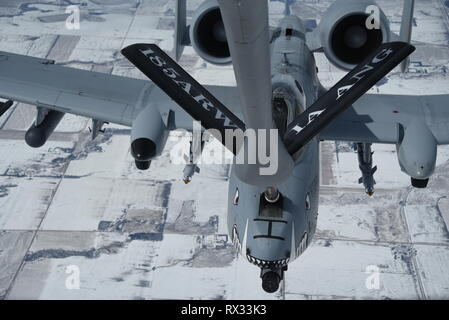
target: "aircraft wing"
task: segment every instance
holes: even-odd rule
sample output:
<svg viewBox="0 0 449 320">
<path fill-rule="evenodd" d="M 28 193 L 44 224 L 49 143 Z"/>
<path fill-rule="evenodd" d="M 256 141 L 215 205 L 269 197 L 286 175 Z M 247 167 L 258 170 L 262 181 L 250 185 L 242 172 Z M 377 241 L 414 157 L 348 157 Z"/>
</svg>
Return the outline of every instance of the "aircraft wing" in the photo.
<svg viewBox="0 0 449 320">
<path fill-rule="evenodd" d="M 162 91 L 150 81 L 118 76 L 55 65 L 53 61 L 4 52 L 0 52 L 0 98 L 21 102 L 63 112 L 114 123 L 130 126 L 137 115 L 143 108 L 150 104 L 159 109 L 163 119 L 167 118 L 170 111 L 173 116 L 171 129 L 192 129 L 192 118 Z M 204 86 L 239 116 L 241 114 L 239 96 L 236 87 Z"/>
<path fill-rule="evenodd" d="M 365 94 L 352 106 L 340 115 L 320 133 L 320 140 L 342 141 L 395 144 L 400 141 L 405 128 L 414 120 L 418 119 L 422 119 L 433 134 L 438 144 L 449 144 L 449 110 L 448 105 L 449 99 L 449 95 L 416 96 L 398 95 L 370 94 Z"/>
</svg>

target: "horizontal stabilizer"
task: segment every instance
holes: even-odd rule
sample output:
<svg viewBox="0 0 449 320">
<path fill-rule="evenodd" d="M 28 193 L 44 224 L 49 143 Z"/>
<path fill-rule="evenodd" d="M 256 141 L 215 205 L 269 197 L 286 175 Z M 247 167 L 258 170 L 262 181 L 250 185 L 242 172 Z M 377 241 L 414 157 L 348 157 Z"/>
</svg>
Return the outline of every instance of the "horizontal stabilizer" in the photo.
<svg viewBox="0 0 449 320">
<path fill-rule="evenodd" d="M 294 154 L 318 134 L 335 118 L 348 108 L 369 90 L 373 86 L 391 71 L 395 67 L 416 49 L 409 44 L 401 42 L 393 42 L 384 44 L 377 49 L 362 63 L 357 66 L 333 87 L 300 115 L 290 124 L 284 137 L 284 141 L 290 154 Z"/>
<path fill-rule="evenodd" d="M 123 49 L 122 54 L 190 115 L 195 121 L 200 121 L 202 126 L 206 129 L 215 129 L 219 131 L 222 137 L 225 137 L 225 129 L 233 129 L 231 130 L 239 129 L 245 131 L 245 124 L 199 83 L 194 79 L 180 66 L 155 44 L 134 44 Z M 230 150 L 235 153 L 236 150 Z"/>
</svg>

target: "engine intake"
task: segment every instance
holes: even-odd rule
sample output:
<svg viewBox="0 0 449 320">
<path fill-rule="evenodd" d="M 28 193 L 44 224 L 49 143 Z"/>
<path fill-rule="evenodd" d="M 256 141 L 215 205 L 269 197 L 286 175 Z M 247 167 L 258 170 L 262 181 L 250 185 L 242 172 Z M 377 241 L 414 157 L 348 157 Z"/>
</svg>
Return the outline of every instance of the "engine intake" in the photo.
<svg viewBox="0 0 449 320">
<path fill-rule="evenodd" d="M 350 70 L 360 63 L 371 53 L 382 44 L 390 41 L 391 35 L 388 19 L 379 7 L 372 0 L 338 0 L 328 8 L 319 26 L 320 40 L 326 56 L 333 64 L 342 69 L 346 70 Z M 367 22 L 373 22 L 374 20 L 379 28 L 368 28 Z M 370 6 L 375 6 L 377 12 L 371 16 Z"/>
<path fill-rule="evenodd" d="M 335 56 L 345 64 L 352 65 L 356 65 L 360 63 L 371 53 L 383 43 L 383 36 L 380 29 L 367 30 L 365 24 L 370 15 L 358 14 L 354 14 L 343 18 L 342 20 L 337 23 L 330 36 L 330 42 Z"/>
<path fill-rule="evenodd" d="M 232 63 L 225 30 L 219 6 L 216 0 L 207 0 L 195 11 L 190 28 L 190 39 L 193 47 L 198 54 L 205 60 L 213 64 L 224 65 Z"/>
</svg>

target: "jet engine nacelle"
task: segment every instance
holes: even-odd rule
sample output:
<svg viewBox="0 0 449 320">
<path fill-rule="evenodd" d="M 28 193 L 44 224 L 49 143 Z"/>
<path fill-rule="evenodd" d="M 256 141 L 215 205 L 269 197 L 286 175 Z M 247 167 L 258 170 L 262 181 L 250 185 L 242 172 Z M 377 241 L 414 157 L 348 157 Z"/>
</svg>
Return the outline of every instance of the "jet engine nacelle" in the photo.
<svg viewBox="0 0 449 320">
<path fill-rule="evenodd" d="M 207 0 L 196 10 L 192 18 L 192 22 L 190 26 L 189 33 L 191 44 L 199 56 L 201 56 L 204 60 L 217 65 L 226 65 L 232 62 L 227 40 L 224 26 L 219 6 L 216 0 Z"/>
<path fill-rule="evenodd" d="M 165 146 L 168 137 L 169 131 L 164 122 L 158 110 L 155 106 L 151 105 L 142 110 L 133 121 L 131 131 L 131 154 L 134 158 L 139 169 L 148 169 L 150 161 L 161 154 Z"/>
<path fill-rule="evenodd" d="M 404 132 L 404 136 L 401 143 L 397 147 L 398 160 L 402 171 L 414 179 L 423 180 L 428 179 L 433 173 L 435 169 L 437 154 L 437 143 L 432 133 L 426 124 L 420 121 L 415 121 L 407 126 Z"/>
<path fill-rule="evenodd" d="M 391 37 L 391 33 L 388 19 L 380 8 L 371 0 L 337 0 L 328 9 L 323 16 L 318 29 L 320 42 L 326 56 L 335 66 L 345 70 L 351 70 L 365 59 L 375 49 L 383 43 L 389 42 Z"/>
</svg>

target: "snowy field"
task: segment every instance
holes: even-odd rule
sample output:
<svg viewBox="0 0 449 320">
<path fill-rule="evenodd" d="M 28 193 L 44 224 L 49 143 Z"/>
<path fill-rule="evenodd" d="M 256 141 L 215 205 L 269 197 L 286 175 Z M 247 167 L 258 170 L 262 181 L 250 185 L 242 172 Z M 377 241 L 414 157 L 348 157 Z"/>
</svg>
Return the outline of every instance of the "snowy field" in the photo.
<svg viewBox="0 0 449 320">
<path fill-rule="evenodd" d="M 109 124 L 105 134 L 90 141 L 89 119 L 67 115 L 45 147 L 31 149 L 23 141 L 24 133 L 35 117 L 35 108 L 17 103 L 0 121 L 0 299 L 324 299 L 449 299 L 449 147 L 440 147 L 436 173 L 426 190 L 411 189 L 409 178 L 400 171 L 394 146 L 374 145 L 374 162 L 379 168 L 376 174 L 377 191 L 371 199 L 357 182 L 360 174 L 356 155 L 348 144 L 323 142 L 321 150 L 323 167 L 318 229 L 314 242 L 302 257 L 290 264 L 280 291 L 271 295 L 263 292 L 260 285 L 259 269 L 237 257 L 227 235 L 226 216 L 228 165 L 204 165 L 188 186 L 182 182 L 182 166 L 170 163 L 169 152 L 176 139 L 170 139 L 162 156 L 145 172 L 137 171 L 129 151 L 129 129 Z M 120 49 L 134 42 L 155 42 L 168 51 L 173 47 L 174 0 L 83 0 L 81 30 L 65 29 L 65 1 L 47 0 L 34 1 L 6 0 L 0 2 L 0 50 L 53 59 L 66 66 L 142 78 L 141 74 L 120 55 Z M 418 0 L 413 38 L 417 47 L 408 75 L 392 72 L 386 84 L 374 88 L 372 92 L 410 94 L 449 93 L 449 9 L 442 0 Z M 232 68 L 213 66 L 200 59 L 191 48 L 186 48 L 181 63 L 199 82 L 220 85 L 235 85 Z M 306 19 L 319 19 L 331 0 L 301 0 L 292 5 L 292 12 Z M 316 55 L 323 85 L 330 86 L 345 74 L 328 63 L 322 54 Z M 392 31 L 399 31 L 402 0 L 378 0 L 390 19 Z M 66 282 L 73 265 L 80 270 L 80 289 L 67 290 Z M 282 17 L 283 3 L 270 2 L 270 21 L 273 26 Z M 380 272 L 378 288 L 366 287 L 373 267 Z M 189 17 L 201 1 L 188 0 Z"/>
</svg>

